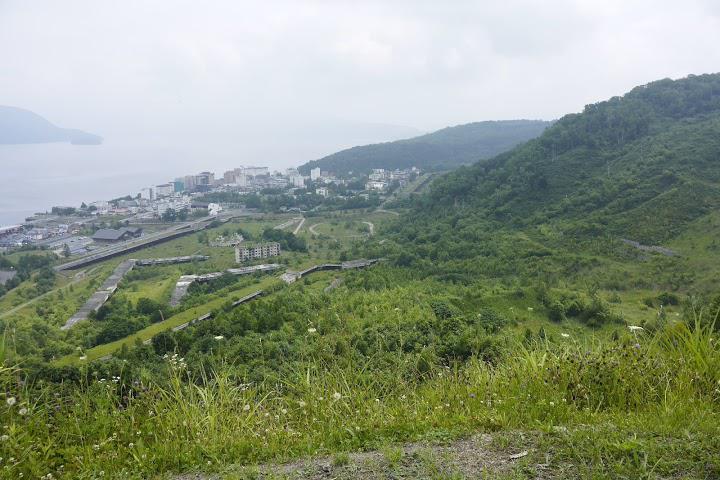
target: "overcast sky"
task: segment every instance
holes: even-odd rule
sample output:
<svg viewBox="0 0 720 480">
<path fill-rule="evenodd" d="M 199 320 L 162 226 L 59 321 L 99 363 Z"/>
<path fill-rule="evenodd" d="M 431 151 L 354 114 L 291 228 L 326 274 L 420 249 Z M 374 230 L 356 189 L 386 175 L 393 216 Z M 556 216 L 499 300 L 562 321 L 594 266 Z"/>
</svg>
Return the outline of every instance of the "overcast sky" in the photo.
<svg viewBox="0 0 720 480">
<path fill-rule="evenodd" d="M 425 131 L 478 120 L 529 118 L 552 119 L 656 79 L 720 71 L 720 2 L 712 0 L 480 1 L 295 1 L 0 0 L 0 103 L 31 109 L 61 126 L 86 129 L 112 139 L 154 139 L 159 142 L 194 142 L 196 153 L 214 138 L 233 139 L 227 145 L 259 155 L 259 160 L 285 166 L 346 141 L 347 129 L 369 123 L 410 127 Z M 381 126 L 369 136 L 394 138 L 413 131 Z M 327 145 L 319 143 L 312 132 L 328 135 Z M 312 137 L 313 146 L 302 145 L 304 137 Z"/>
</svg>

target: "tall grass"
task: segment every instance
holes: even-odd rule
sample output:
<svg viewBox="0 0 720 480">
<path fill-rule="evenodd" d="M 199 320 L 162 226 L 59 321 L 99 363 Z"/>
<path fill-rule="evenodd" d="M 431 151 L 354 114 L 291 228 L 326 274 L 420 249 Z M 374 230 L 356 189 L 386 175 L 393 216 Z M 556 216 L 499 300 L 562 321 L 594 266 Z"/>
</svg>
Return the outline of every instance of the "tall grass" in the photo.
<svg viewBox="0 0 720 480">
<path fill-rule="evenodd" d="M 539 343 L 529 346 L 514 344 L 496 366 L 475 359 L 459 366 L 436 366 L 419 379 L 400 378 L 391 371 L 364 372 L 365 365 L 337 367 L 312 360 L 288 377 L 249 385 L 235 379 L 224 366 L 210 375 L 194 374 L 178 356 L 165 358 L 170 378 L 146 383 L 116 378 L 101 379 L 82 386 L 35 386 L 21 384 L 17 370 L 6 368 L 0 373 L 5 395 L 1 409 L 0 475 L 4 478 L 146 478 L 168 471 L 217 470 L 228 464 L 249 464 L 308 455 L 380 447 L 390 442 L 432 438 L 445 439 L 479 430 L 518 430 L 551 434 L 554 442 L 546 446 L 560 457 L 570 459 L 581 472 L 609 476 L 720 472 L 720 461 L 712 456 L 720 431 L 718 422 L 720 351 L 711 327 L 676 323 L 651 336 L 640 331 L 614 344 Z"/>
</svg>

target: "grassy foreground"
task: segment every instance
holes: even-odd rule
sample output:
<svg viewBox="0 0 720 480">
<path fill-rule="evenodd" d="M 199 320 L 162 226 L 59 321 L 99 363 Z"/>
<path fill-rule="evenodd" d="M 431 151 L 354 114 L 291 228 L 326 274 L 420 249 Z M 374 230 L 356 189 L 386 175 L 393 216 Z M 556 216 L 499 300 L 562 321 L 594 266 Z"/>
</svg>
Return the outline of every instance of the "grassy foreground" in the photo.
<svg viewBox="0 0 720 480">
<path fill-rule="evenodd" d="M 0 412 L 3 427 L 0 448 L 2 478 L 145 478 L 187 470 L 221 471 L 231 464 L 251 465 L 260 462 L 378 447 L 400 441 L 420 439 L 446 440 L 478 431 L 525 431 L 537 436 L 539 451 L 527 456 L 546 455 L 551 469 L 570 462 L 575 476 L 598 478 L 718 478 L 720 472 L 720 349 L 711 327 L 691 326 L 677 321 L 652 336 L 642 331 L 632 331 L 613 343 L 583 345 L 575 342 L 514 344 L 495 366 L 475 360 L 454 368 L 418 366 L 417 380 L 402 380 L 392 373 L 366 375 L 363 364 L 341 369 L 308 358 L 306 366 L 290 377 L 252 385 L 230 376 L 222 366 L 210 376 L 197 375 L 180 357 L 165 357 L 169 374 L 166 380 L 145 382 L 120 376 L 60 388 L 18 384 L 18 368 L 4 366 L 1 377 L 5 394 Z"/>
</svg>

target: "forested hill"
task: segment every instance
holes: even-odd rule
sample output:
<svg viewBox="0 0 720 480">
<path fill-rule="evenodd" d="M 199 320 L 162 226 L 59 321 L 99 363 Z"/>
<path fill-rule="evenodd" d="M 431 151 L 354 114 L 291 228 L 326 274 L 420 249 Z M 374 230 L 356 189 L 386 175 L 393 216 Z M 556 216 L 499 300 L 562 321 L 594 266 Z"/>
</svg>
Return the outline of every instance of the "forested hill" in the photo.
<svg viewBox="0 0 720 480">
<path fill-rule="evenodd" d="M 539 135 L 551 123 L 539 120 L 511 120 L 478 122 L 441 129 L 435 132 L 408 139 L 385 143 L 353 147 L 302 165 L 298 170 L 307 175 L 311 169 L 318 167 L 325 171 L 329 171 L 339 175 L 351 173 L 366 173 L 375 168 L 384 168 L 388 169 L 417 167 L 426 170 L 437 170 L 451 168 L 489 158 Z"/>
<path fill-rule="evenodd" d="M 582 113 L 565 116 L 538 138 L 511 152 L 447 175 L 432 186 L 430 202 L 437 205 L 480 208 L 494 219 L 518 226 L 543 223 L 549 220 L 574 220 L 574 229 L 596 234 L 607 229 L 648 242 L 660 242 L 679 232 L 685 223 L 720 205 L 720 74 L 691 77 L 677 81 L 663 80 L 633 89 L 626 95 L 586 107 Z"/>
<path fill-rule="evenodd" d="M 102 138 L 96 135 L 74 129 L 59 128 L 38 114 L 24 109 L 0 105 L 0 144 L 28 144 L 58 142 L 70 142 L 74 144 L 102 144 Z"/>
<path fill-rule="evenodd" d="M 659 245 L 673 240 L 712 212 L 720 209 L 720 74 L 709 74 L 676 80 L 665 79 L 635 88 L 624 96 L 587 106 L 582 113 L 564 116 L 539 137 L 511 151 L 450 173 L 435 181 L 427 195 L 416 198 L 412 210 L 397 226 L 398 244 L 414 245 L 418 258 L 429 255 L 429 262 L 444 256 L 467 266 L 469 258 L 482 257 L 494 262 L 518 263 L 523 252 L 535 258 L 579 252 L 591 242 L 631 239 L 649 245 Z M 504 243 L 499 239 L 511 237 L 513 242 Z"/>
</svg>

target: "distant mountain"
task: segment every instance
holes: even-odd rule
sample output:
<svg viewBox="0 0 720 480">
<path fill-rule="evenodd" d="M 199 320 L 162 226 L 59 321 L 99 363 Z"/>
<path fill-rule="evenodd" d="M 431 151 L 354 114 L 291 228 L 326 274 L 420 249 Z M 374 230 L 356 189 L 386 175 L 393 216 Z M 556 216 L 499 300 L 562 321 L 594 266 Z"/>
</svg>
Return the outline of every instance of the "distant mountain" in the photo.
<svg viewBox="0 0 720 480">
<path fill-rule="evenodd" d="M 30 111 L 19 108 L 7 106 L 0 106 L 0 144 L 31 144 L 57 142 L 69 142 L 79 145 L 96 145 L 102 143 L 102 137 L 79 130 L 62 128 L 56 126 L 44 118 Z"/>
<path fill-rule="evenodd" d="M 450 127 L 431 133 L 407 139 L 384 143 L 353 147 L 305 164 L 299 167 L 300 172 L 308 174 L 310 169 L 318 167 L 342 176 L 350 172 L 366 173 L 375 168 L 408 168 L 414 166 L 427 170 L 438 170 L 456 167 L 492 157 L 541 134 L 551 122 L 536 120 L 513 120 L 509 121 L 485 121 Z"/>
</svg>

